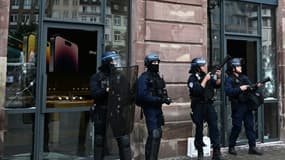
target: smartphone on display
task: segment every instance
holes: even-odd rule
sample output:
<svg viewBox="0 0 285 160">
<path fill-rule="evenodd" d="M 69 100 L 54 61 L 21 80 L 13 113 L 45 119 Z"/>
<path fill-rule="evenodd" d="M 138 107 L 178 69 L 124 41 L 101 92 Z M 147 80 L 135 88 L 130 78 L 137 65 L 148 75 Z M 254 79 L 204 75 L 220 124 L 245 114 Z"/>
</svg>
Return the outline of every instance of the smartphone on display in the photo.
<svg viewBox="0 0 285 160">
<path fill-rule="evenodd" d="M 51 38 L 51 48 L 52 48 L 50 60 L 49 65 L 49 71 L 52 72 L 77 72 L 78 70 L 78 45 L 60 36 L 56 36 Z"/>
</svg>

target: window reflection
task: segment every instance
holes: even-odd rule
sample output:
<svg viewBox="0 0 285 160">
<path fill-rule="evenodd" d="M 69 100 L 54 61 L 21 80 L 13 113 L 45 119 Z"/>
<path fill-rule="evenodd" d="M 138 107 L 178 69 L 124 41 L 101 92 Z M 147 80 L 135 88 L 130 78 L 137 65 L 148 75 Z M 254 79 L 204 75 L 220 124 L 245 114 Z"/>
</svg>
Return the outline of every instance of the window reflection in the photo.
<svg viewBox="0 0 285 160">
<path fill-rule="evenodd" d="M 34 98 L 35 94 L 35 88 L 36 66 L 36 39 L 38 19 L 38 2 L 29 0 L 24 1 L 12 0 L 11 3 L 10 11 L 9 34 L 8 38 L 7 69 L 6 92 L 6 107 L 14 108 L 25 107 L 29 107 L 34 106 L 35 100 Z"/>
<path fill-rule="evenodd" d="M 128 60 L 128 32 L 127 34 L 128 28 L 128 8 L 129 8 L 128 4 L 128 0 L 123 0 L 119 1 L 113 0 L 107 0 L 106 16 L 105 21 L 106 26 L 105 27 L 105 50 L 116 50 L 121 56 L 123 65 L 127 65 L 126 64 Z"/>
<path fill-rule="evenodd" d="M 240 2 L 232 1 L 226 1 L 225 4 L 225 28 L 226 32 L 235 32 L 249 34 L 255 34 L 255 36 L 258 32 L 257 22 L 258 22 L 257 10 L 258 6 L 257 4 L 253 4 Z"/>
<path fill-rule="evenodd" d="M 73 1 L 67 0 L 61 0 L 63 1 L 57 0 L 47 0 L 46 5 L 46 9 L 45 13 L 46 17 L 55 19 L 68 20 L 85 22 L 92 23 L 101 23 L 101 15 L 102 17 L 101 11 L 101 7 L 102 3 L 101 0 L 71 0 Z"/>
</svg>

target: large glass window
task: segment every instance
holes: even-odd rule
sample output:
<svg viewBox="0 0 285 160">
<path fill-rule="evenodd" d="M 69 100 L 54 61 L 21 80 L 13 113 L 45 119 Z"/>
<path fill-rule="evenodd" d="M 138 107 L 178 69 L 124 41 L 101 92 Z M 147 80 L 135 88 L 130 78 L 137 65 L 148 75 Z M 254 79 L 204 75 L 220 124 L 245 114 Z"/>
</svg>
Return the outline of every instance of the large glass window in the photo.
<svg viewBox="0 0 285 160">
<path fill-rule="evenodd" d="M 257 35 L 258 31 L 258 5 L 244 2 L 236 1 L 225 1 L 225 31 L 228 32 L 232 32 Z"/>
<path fill-rule="evenodd" d="M 105 35 L 109 35 L 104 38 L 108 38 L 109 39 L 105 39 L 105 50 L 115 50 L 119 52 L 123 60 L 123 63 L 127 64 L 128 59 L 129 55 L 128 50 L 128 12 L 129 4 L 128 0 L 122 0 L 118 1 L 112 0 L 107 0 L 106 16 L 105 27 Z M 124 20 L 124 23 L 121 22 Z"/>
<path fill-rule="evenodd" d="M 36 65 L 37 39 L 37 31 L 38 23 L 36 19 L 38 12 L 35 8 L 36 6 L 30 7 L 34 9 L 26 9 L 22 6 L 16 9 L 10 8 L 10 19 L 8 40 L 7 67 L 6 95 L 6 102 L 5 106 L 8 108 L 17 108 L 30 107 L 34 106 L 35 102 L 35 97 Z M 26 3 L 21 5 L 26 5 L 27 3 L 31 6 L 30 1 L 25 1 Z"/>
<path fill-rule="evenodd" d="M 262 14 L 262 65 L 262 78 L 269 77 L 272 79 L 271 83 L 266 83 L 265 88 L 265 97 L 268 98 L 277 98 L 276 87 L 276 82 L 277 76 L 276 78 L 277 73 L 276 58 L 277 53 L 276 48 L 276 43 L 275 38 L 276 40 L 275 31 L 275 18 L 274 9 L 270 7 L 263 6 L 261 14 Z"/>
<path fill-rule="evenodd" d="M 7 126 L 4 139 L 4 155 L 3 159 L 16 159 L 16 157 L 20 159 L 27 159 L 31 158 L 31 153 L 33 152 L 33 148 L 34 124 L 34 114 L 30 113 L 25 113 L 27 114 L 7 114 L 9 115 L 5 117 L 6 126 Z"/>
<path fill-rule="evenodd" d="M 10 5 L 10 10 L 9 17 L 10 15 L 7 54 L 7 62 L 5 108 L 6 112 L 5 121 L 6 124 L 4 140 L 4 159 L 14 159 L 15 157 L 19 157 L 28 159 L 32 159 L 33 147 L 34 143 L 35 111 L 36 67 L 37 47 L 38 17 L 38 2 L 36 1 L 27 0 L 23 1 L 13 0 Z"/>
<path fill-rule="evenodd" d="M 277 83 L 277 69 L 276 62 L 277 62 L 276 58 L 277 52 L 276 47 L 275 22 L 276 24 L 275 17 L 274 7 L 264 5 L 261 12 L 262 20 L 262 53 L 261 57 L 262 61 L 262 72 L 261 78 L 269 77 L 271 80 L 271 82 L 265 84 L 264 89 L 264 95 L 266 104 L 264 106 L 264 138 L 265 140 L 274 138 L 278 138 L 278 116 L 277 93 L 277 87 L 276 89 Z"/>
<path fill-rule="evenodd" d="M 89 80 L 92 74 L 96 72 L 97 58 L 98 48 L 98 34 L 101 34 L 97 31 L 88 31 L 83 29 L 78 26 L 78 29 L 70 29 L 71 25 L 67 25 L 67 26 L 60 28 L 52 26 L 48 28 L 47 35 L 46 65 L 47 81 L 47 95 L 46 108 L 67 108 L 83 106 L 91 106 L 93 102 L 90 97 L 89 84 Z M 92 38 L 92 41 L 85 41 Z"/>
<path fill-rule="evenodd" d="M 67 0 L 63 0 L 62 2 L 58 0 L 48 0 L 46 1 L 46 5 L 45 16 L 48 18 L 57 19 L 67 21 L 75 21 L 89 23 L 102 23 L 101 12 L 103 6 L 102 5 L 102 1 L 94 1 L 88 0 L 84 1 L 80 0 L 72 0 L 74 1 Z M 98 20 L 99 21 L 94 21 L 94 19 Z"/>
<path fill-rule="evenodd" d="M 93 152 L 92 146 L 93 134 L 93 123 L 90 123 L 89 112 L 66 112 L 62 113 L 48 113 L 45 115 L 46 119 L 45 121 L 44 136 L 44 152 L 49 153 L 45 158 L 47 160 L 53 160 L 57 157 L 61 159 L 81 159 L 78 157 L 87 157 L 83 159 L 91 159 Z"/>
</svg>

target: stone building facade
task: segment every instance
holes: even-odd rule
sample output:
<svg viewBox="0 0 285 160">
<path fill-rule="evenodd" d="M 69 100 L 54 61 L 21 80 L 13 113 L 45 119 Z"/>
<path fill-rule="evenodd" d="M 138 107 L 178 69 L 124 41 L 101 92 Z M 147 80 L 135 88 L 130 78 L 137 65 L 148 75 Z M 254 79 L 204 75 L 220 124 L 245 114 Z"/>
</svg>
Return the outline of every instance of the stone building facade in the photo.
<svg viewBox="0 0 285 160">
<path fill-rule="evenodd" d="M 207 56 L 207 1 L 203 0 L 181 0 L 149 1 L 139 0 L 133 2 L 132 18 L 133 54 L 136 63 L 139 64 L 140 72 L 142 72 L 144 68 L 144 56 L 151 52 L 155 52 L 159 55 L 161 60 L 160 67 L 160 71 L 166 81 L 169 94 L 175 102 L 169 106 L 165 106 L 163 109 L 166 121 L 166 125 L 164 127 L 160 153 L 160 157 L 169 157 L 177 155 L 186 155 L 187 138 L 193 136 L 193 125 L 190 118 L 190 104 L 186 82 L 188 77 L 189 63 L 191 59 L 197 56 Z"/>
</svg>

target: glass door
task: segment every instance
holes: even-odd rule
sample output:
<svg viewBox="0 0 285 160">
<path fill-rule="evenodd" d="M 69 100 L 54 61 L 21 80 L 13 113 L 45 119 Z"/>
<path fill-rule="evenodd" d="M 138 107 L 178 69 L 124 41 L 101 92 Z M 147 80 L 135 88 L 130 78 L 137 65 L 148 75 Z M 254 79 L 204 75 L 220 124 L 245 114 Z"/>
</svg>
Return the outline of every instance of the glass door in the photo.
<svg viewBox="0 0 285 160">
<path fill-rule="evenodd" d="M 97 67 L 102 53 L 103 27 L 90 25 L 48 22 L 44 22 L 42 39 L 41 55 L 42 77 L 43 77 L 41 93 L 42 93 L 41 112 L 39 119 L 39 135 L 38 139 L 39 143 L 39 153 L 45 153 L 37 155 L 42 159 L 54 159 L 58 158 L 65 159 L 74 159 L 79 158 L 88 159 L 92 159 L 93 155 L 93 126 L 90 120 L 89 109 L 93 104 L 89 91 L 89 80 L 92 74 L 96 73 Z"/>
<path fill-rule="evenodd" d="M 227 36 L 225 40 L 225 53 L 229 55 L 234 58 L 242 58 L 244 63 L 243 64 L 242 69 L 244 74 L 246 74 L 253 83 L 257 82 L 260 76 L 259 71 L 258 73 L 260 67 L 259 62 L 260 62 L 259 51 L 259 40 L 256 38 L 249 38 L 231 37 Z M 227 97 L 226 99 L 225 114 L 224 113 L 225 119 L 226 130 L 224 133 L 226 134 L 226 138 L 225 142 L 228 142 L 228 138 L 231 132 L 232 125 L 231 114 L 231 107 L 230 102 Z M 257 141 L 261 141 L 261 132 L 262 128 L 261 121 L 261 110 L 256 111 L 258 112 L 254 112 L 255 122 L 255 126 Z M 237 144 L 242 144 L 247 143 L 247 140 L 244 129 L 244 126 L 242 126 L 242 130 L 237 141 Z"/>
</svg>

